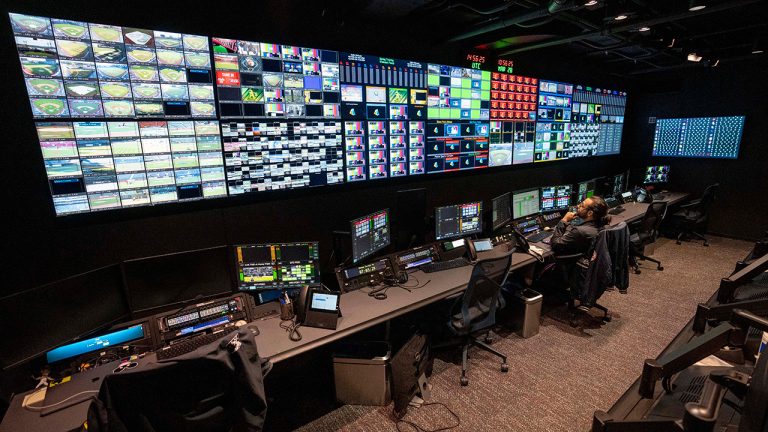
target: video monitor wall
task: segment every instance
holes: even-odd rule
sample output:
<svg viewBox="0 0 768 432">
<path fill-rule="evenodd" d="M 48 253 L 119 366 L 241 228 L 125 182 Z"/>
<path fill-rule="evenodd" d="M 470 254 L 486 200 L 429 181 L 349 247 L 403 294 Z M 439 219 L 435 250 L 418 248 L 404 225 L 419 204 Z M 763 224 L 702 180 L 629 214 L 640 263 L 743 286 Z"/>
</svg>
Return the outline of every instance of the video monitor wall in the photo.
<svg viewBox="0 0 768 432">
<path fill-rule="evenodd" d="M 551 81 L 539 80 L 538 111 L 534 155 L 534 162 L 541 162 L 565 159 L 569 158 L 570 152 L 571 109 L 573 90 L 573 85 Z"/>
<path fill-rule="evenodd" d="M 745 120 L 745 116 L 682 118 L 672 119 L 657 119 L 653 147 L 653 156 L 691 157 L 704 158 L 719 158 L 734 159 L 738 157 L 739 148 Z"/>
<path fill-rule="evenodd" d="M 626 93 L 604 89 L 588 87 L 577 85 L 573 94 L 571 136 L 571 149 L 569 157 L 580 157 L 619 154 L 620 150 L 626 100 Z"/>
<path fill-rule="evenodd" d="M 490 120 L 490 100 L 491 72 L 467 68 L 435 64 L 427 64 L 428 72 L 428 119 L 470 120 Z"/>
<path fill-rule="evenodd" d="M 494 72 L 491 76 L 491 94 L 490 151 L 490 166 L 501 166 L 533 162 L 537 105 L 538 79 L 498 72 Z"/>
<path fill-rule="evenodd" d="M 34 118 L 79 118 L 192 117 L 216 118 L 208 41 L 208 37 L 25 15 L 11 13 L 10 18 Z"/>
<path fill-rule="evenodd" d="M 213 38 L 213 54 L 220 114 L 222 118 L 263 117 L 323 118 L 338 119 L 340 95 L 338 53 L 334 51 L 269 43 L 217 38 Z"/>
<path fill-rule="evenodd" d="M 426 166 L 428 173 L 437 173 L 488 167 L 489 131 L 489 123 L 477 121 L 460 121 L 438 120 L 436 121 L 427 121 L 428 133 L 426 152 L 427 161 Z"/>
<path fill-rule="evenodd" d="M 55 211 L 59 215 L 109 209 L 152 205 L 164 203 L 227 196 L 226 191 L 218 121 L 161 121 L 39 122 L 36 126 Z"/>
<path fill-rule="evenodd" d="M 425 170 L 424 163 L 425 129 L 427 93 L 426 87 L 426 69 L 422 63 L 351 53 L 341 53 L 340 65 L 342 113 L 344 121 L 344 145 L 347 182 L 424 174 Z"/>
</svg>

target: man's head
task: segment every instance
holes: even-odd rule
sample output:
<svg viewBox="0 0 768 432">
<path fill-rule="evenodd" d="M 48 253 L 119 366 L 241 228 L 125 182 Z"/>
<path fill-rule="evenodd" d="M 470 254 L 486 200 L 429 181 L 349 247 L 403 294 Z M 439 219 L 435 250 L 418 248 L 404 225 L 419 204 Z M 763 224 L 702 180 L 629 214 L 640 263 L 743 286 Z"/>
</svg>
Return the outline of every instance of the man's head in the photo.
<svg viewBox="0 0 768 432">
<path fill-rule="evenodd" d="M 586 221 L 595 221 L 600 225 L 605 225 L 607 222 L 607 217 L 608 207 L 604 200 L 598 196 L 592 196 L 594 197 L 587 198 L 577 206 L 577 215 L 582 219 Z"/>
</svg>

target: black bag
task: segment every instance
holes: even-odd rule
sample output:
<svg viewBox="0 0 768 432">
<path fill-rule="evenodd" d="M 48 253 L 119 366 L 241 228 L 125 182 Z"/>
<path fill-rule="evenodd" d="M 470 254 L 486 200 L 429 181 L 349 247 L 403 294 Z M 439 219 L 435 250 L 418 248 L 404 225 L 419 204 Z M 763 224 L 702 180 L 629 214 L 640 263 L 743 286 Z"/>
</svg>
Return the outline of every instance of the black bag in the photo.
<svg viewBox="0 0 768 432">
<path fill-rule="evenodd" d="M 418 380 L 423 375 L 431 374 L 433 360 L 430 355 L 428 336 L 416 332 L 403 346 L 392 359 L 391 363 L 392 383 L 392 394 L 394 403 L 393 414 L 396 419 L 400 419 L 406 414 L 408 405 L 414 395 L 421 391 Z"/>
</svg>

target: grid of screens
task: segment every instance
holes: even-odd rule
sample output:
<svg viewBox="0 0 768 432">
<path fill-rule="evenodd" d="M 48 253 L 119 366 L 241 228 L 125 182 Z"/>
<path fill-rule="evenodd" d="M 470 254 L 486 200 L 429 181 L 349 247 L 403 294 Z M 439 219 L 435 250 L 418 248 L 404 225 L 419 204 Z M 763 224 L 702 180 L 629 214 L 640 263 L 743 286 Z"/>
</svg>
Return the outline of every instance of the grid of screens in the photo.
<svg viewBox="0 0 768 432">
<path fill-rule="evenodd" d="M 290 117 L 339 118 L 339 101 L 340 97 L 338 53 L 334 51 L 267 43 L 218 38 L 213 38 L 213 53 L 220 112 L 222 118 L 241 117 Z"/>
<path fill-rule="evenodd" d="M 645 171 L 643 183 L 645 184 L 668 183 L 669 165 L 662 165 L 660 166 L 648 166 Z"/>
<path fill-rule="evenodd" d="M 295 288 L 310 284 L 320 284 L 319 251 L 317 242 L 305 242 L 303 243 L 287 243 L 235 245 L 235 253 L 238 289 L 243 290 L 254 291 Z"/>
<path fill-rule="evenodd" d="M 138 117 L 216 117 L 208 41 L 208 37 L 15 14 L 11 13 L 10 17 L 34 118 L 101 117 L 134 118 Z"/>
<path fill-rule="evenodd" d="M 517 219 L 525 217 L 538 213 L 540 209 L 540 196 L 539 189 L 532 189 L 530 190 L 514 192 L 512 196 L 512 214 L 514 219 Z"/>
<path fill-rule="evenodd" d="M 683 118 L 669 119 L 657 119 L 653 147 L 653 156 L 693 157 L 702 158 L 721 158 L 734 159 L 738 157 L 739 148 L 745 120 L 744 116 Z"/>
<path fill-rule="evenodd" d="M 482 202 L 474 202 L 464 204 L 439 207 L 435 208 L 436 214 L 436 239 L 439 240 L 465 236 L 482 232 Z"/>
<path fill-rule="evenodd" d="M 356 263 L 382 249 L 390 245 L 390 230 L 388 209 L 380 211 L 351 221 L 352 255 L 353 262 Z"/>
<path fill-rule="evenodd" d="M 425 170 L 424 161 L 426 106 L 427 101 L 426 70 L 422 63 L 359 54 L 341 53 L 340 65 L 342 115 L 344 122 L 344 146 L 346 167 L 346 180 L 351 182 L 364 180 L 424 174 Z"/>
<path fill-rule="evenodd" d="M 72 160 L 80 157 L 79 137 L 40 139 L 50 179 L 58 179 L 51 186 L 57 215 L 192 199 L 484 168 L 619 153 L 626 93 L 497 72 L 280 44 L 228 39 L 57 19 L 11 13 L 10 18 L 32 113 L 44 130 L 52 121 L 157 120 L 223 119 L 219 138 L 224 146 L 193 148 L 180 145 L 164 153 L 142 147 L 125 156 L 142 157 L 147 181 L 112 182 L 106 177 L 118 174 L 117 167 L 99 166 L 86 177 Z M 716 128 L 710 157 L 719 157 L 730 141 L 724 126 Z M 183 167 L 186 162 L 180 154 L 197 152 L 199 166 Z M 66 171 L 102 185 L 63 178 Z M 148 173 L 157 170 L 175 175 L 151 180 Z M 172 163 L 151 165 L 170 154 Z M 201 139 L 195 134 L 171 139 Z M 98 136 L 96 140 L 112 140 L 111 136 Z M 172 193 L 171 185 L 185 184 Z M 143 171 L 134 164 L 132 173 Z M 732 153 L 738 152 L 738 137 Z"/>
<path fill-rule="evenodd" d="M 511 202 L 510 200 L 511 194 L 507 193 L 492 199 L 492 229 L 495 230 L 501 227 L 511 220 L 512 216 L 511 211 Z"/>
<path fill-rule="evenodd" d="M 227 196 L 218 121 L 198 120 L 189 121 L 37 122 L 36 127 L 55 209 L 57 215 L 127 207 L 152 205 L 164 203 Z"/>
<path fill-rule="evenodd" d="M 571 192 L 571 185 L 560 185 L 558 186 L 553 186 L 541 188 L 541 211 L 544 212 L 566 209 L 570 206 Z"/>
</svg>

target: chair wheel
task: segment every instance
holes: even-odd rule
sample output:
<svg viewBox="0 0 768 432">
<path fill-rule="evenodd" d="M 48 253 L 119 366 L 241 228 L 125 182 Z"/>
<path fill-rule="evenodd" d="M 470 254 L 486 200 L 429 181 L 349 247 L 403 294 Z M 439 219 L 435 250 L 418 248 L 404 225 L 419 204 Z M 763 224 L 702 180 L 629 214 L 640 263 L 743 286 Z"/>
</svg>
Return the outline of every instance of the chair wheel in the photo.
<svg viewBox="0 0 768 432">
<path fill-rule="evenodd" d="M 508 364 L 506 363 L 502 363 L 501 366 L 500 370 L 505 373 L 508 372 L 509 368 Z"/>
<path fill-rule="evenodd" d="M 664 270 L 664 267 L 663 266 L 659 266 L 657 269 L 657 270 L 662 271 Z"/>
<path fill-rule="evenodd" d="M 462 377 L 461 376 L 460 381 L 461 386 L 466 386 L 470 383 L 469 382 L 468 378 L 464 377 Z"/>
<path fill-rule="evenodd" d="M 491 337 L 486 337 L 484 340 L 484 341 L 486 344 L 490 344 L 493 343 L 493 338 Z"/>
<path fill-rule="evenodd" d="M 681 245 L 681 241 L 677 240 L 679 241 L 676 241 L 677 246 L 678 245 Z"/>
<path fill-rule="evenodd" d="M 607 322 L 611 322 L 612 321 L 612 317 L 610 315 L 605 317 L 604 316 L 603 321 Z"/>
<path fill-rule="evenodd" d="M 703 246 L 707 247 L 710 245 L 708 243 L 704 243 Z"/>
<path fill-rule="evenodd" d="M 640 274 L 641 272 L 641 270 L 637 269 L 639 270 L 635 270 L 634 273 L 636 274 Z"/>
</svg>

